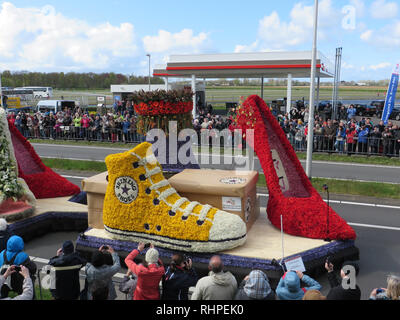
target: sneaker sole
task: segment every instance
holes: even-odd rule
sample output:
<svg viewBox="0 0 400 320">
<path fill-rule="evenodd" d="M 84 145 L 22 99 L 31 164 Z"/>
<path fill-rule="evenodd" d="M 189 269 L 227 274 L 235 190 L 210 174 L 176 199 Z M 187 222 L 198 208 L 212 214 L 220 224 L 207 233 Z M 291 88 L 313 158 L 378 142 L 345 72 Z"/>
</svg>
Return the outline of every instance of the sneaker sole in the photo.
<svg viewBox="0 0 400 320">
<path fill-rule="evenodd" d="M 188 240 L 181 240 L 168 237 L 149 234 L 140 233 L 132 231 L 125 231 L 111 228 L 105 225 L 105 231 L 114 239 L 149 243 L 171 249 L 190 252 L 213 253 L 220 251 L 232 249 L 244 244 L 246 241 L 247 235 L 245 234 L 236 238 L 204 241 Z"/>
</svg>

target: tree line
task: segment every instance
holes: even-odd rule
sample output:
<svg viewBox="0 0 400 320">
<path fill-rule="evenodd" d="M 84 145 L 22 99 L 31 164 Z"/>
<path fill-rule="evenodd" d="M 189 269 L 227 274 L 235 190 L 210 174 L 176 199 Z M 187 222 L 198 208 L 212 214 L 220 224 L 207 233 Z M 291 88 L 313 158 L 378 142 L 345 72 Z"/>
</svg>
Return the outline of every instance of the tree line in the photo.
<svg viewBox="0 0 400 320">
<path fill-rule="evenodd" d="M 143 76 L 127 75 L 112 72 L 108 73 L 77 73 L 71 72 L 67 73 L 61 72 L 46 73 L 34 72 L 15 72 L 5 71 L 1 73 L 2 79 L 2 86 L 15 88 L 15 87 L 38 86 L 51 87 L 55 89 L 110 89 L 110 85 L 115 84 L 148 84 L 148 77 Z M 151 77 L 151 84 L 164 84 L 164 79 L 156 77 Z"/>
</svg>

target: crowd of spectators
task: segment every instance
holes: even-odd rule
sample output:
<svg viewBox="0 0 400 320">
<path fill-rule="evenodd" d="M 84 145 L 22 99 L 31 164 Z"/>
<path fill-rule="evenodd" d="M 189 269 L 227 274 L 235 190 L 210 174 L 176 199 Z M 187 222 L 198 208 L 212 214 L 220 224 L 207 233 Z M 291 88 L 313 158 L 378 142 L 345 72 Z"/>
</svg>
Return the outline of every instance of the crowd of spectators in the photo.
<svg viewBox="0 0 400 320">
<path fill-rule="evenodd" d="M 172 255 L 168 266 L 164 266 L 157 249 L 151 244 L 140 243 L 124 260 L 129 270 L 119 285 L 120 292 L 126 294 L 126 299 L 141 300 L 308 300 L 361 300 L 361 290 L 355 282 L 359 272 L 359 264 L 354 261 L 344 262 L 336 272 L 333 264 L 327 259 L 325 267 L 330 288 L 326 296 L 321 293 L 322 285 L 315 280 L 299 271 L 285 270 L 275 290 L 271 286 L 270 280 L 263 270 L 253 270 L 239 283 L 231 272 L 227 271 L 220 256 L 215 255 L 210 258 L 208 268 L 209 272 L 207 276 L 199 277 L 190 258 L 180 253 L 176 253 Z M 54 300 L 115 300 L 117 296 L 116 287 L 113 278 L 121 269 L 120 258 L 111 246 L 102 246 L 92 253 L 91 260 L 87 261 L 76 251 L 72 242 L 67 240 L 48 263 L 54 271 L 54 285 L 50 290 Z M 0 256 L 0 278 L 1 300 L 35 300 L 35 285 L 37 266 L 24 251 L 24 243 L 21 237 L 7 233 L 7 224 L 4 219 L 0 219 L 1 237 L 3 238 Z M 369 300 L 400 300 L 400 276 L 388 275 L 386 288 L 375 288 L 370 295 Z M 79 272 L 82 268 L 85 272 L 85 285 L 81 289 Z M 138 255 L 144 256 L 143 261 Z"/>
<path fill-rule="evenodd" d="M 119 101 L 114 104 L 113 109 L 103 114 L 84 111 L 81 107 L 70 108 L 54 113 L 50 111 L 33 113 L 16 112 L 9 112 L 9 118 L 26 138 L 83 140 L 134 143 L 143 142 L 145 137 L 137 133 L 136 125 L 137 117 L 130 101 Z M 398 157 L 400 149 L 400 127 L 389 120 L 386 126 L 382 120 L 375 124 L 371 118 L 362 118 L 356 121 L 356 108 L 352 104 L 348 107 L 340 106 L 338 113 L 338 120 L 332 119 L 325 109 L 316 112 L 315 119 L 313 148 L 314 152 L 322 152 L 348 154 L 383 155 L 389 157 Z M 277 115 L 276 116 L 288 138 L 296 151 L 305 151 L 307 146 L 309 110 L 305 105 L 293 107 L 290 113 Z M 199 114 L 193 121 L 193 127 L 197 134 L 200 143 L 201 132 L 207 129 L 216 132 L 229 128 L 230 122 L 229 117 L 213 114 L 213 106 L 209 105 L 199 110 Z"/>
<path fill-rule="evenodd" d="M 137 134 L 136 125 L 137 117 L 130 101 L 118 101 L 114 104 L 113 109 L 100 108 L 101 110 L 90 112 L 79 107 L 71 108 L 66 107 L 63 111 L 54 112 L 49 109 L 34 113 L 22 112 L 9 112 L 8 117 L 22 134 L 27 138 L 46 139 L 88 140 L 93 141 L 123 142 L 127 143 L 144 141 L 144 136 Z"/>
<path fill-rule="evenodd" d="M 315 118 L 313 149 L 316 152 L 322 152 L 348 154 L 383 155 L 389 157 L 399 157 L 400 143 L 400 127 L 389 120 L 386 126 L 382 120 L 374 124 L 371 118 L 362 118 L 357 121 L 355 117 L 356 109 L 351 105 L 347 108 L 343 105 L 339 110 L 339 120 L 331 120 L 326 113 L 316 113 Z M 282 128 L 296 151 L 304 151 L 307 146 L 308 124 L 309 115 L 308 108 L 293 108 L 289 114 L 277 116 Z"/>
</svg>

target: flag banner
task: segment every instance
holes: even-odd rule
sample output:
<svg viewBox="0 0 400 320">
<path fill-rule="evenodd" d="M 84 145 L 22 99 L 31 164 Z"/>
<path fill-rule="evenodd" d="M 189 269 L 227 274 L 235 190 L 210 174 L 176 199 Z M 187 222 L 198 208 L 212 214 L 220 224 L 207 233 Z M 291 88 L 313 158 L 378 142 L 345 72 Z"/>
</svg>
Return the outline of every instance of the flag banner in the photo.
<svg viewBox="0 0 400 320">
<path fill-rule="evenodd" d="M 384 123 L 386 125 L 393 110 L 396 98 L 396 96 L 399 80 L 399 64 L 397 64 L 396 68 L 392 75 L 386 97 L 384 109 L 382 115 L 382 119 L 381 119 Z"/>
</svg>

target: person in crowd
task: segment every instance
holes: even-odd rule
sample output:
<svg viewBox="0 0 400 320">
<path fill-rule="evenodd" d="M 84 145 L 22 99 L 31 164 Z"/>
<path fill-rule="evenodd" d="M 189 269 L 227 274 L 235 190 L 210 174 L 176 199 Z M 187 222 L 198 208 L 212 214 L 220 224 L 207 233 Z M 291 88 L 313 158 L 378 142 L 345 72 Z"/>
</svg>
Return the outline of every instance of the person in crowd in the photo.
<svg viewBox="0 0 400 320">
<path fill-rule="evenodd" d="M 322 295 L 322 293 L 318 290 L 308 290 L 304 295 L 302 300 L 325 300 L 327 299 L 326 296 Z"/>
<path fill-rule="evenodd" d="M 324 129 L 318 122 L 315 126 L 314 131 L 314 142 L 315 140 L 314 146 L 314 150 L 317 151 L 321 151 L 323 150 L 324 134 Z"/>
<path fill-rule="evenodd" d="M 387 279 L 387 288 L 376 288 L 371 292 L 369 300 L 400 300 L 400 277 L 396 275 L 389 275 Z"/>
<path fill-rule="evenodd" d="M 347 114 L 348 116 L 347 111 L 344 105 L 342 105 L 339 110 L 339 120 L 343 121 L 347 121 L 348 119 Z"/>
<path fill-rule="evenodd" d="M 145 259 L 144 263 L 139 265 L 135 263 L 134 259 L 145 250 L 145 243 L 139 243 L 138 247 L 131 252 L 125 259 L 125 263 L 130 270 L 138 277 L 133 299 L 136 300 L 160 300 L 160 294 L 159 285 L 165 271 L 162 261 L 159 258 L 159 254 L 155 247 L 151 244 L 145 255 Z"/>
<path fill-rule="evenodd" d="M 23 278 L 22 291 L 20 294 L 13 298 L 5 297 L 2 296 L 0 300 L 34 300 L 34 287 L 33 282 L 30 276 L 30 272 L 28 268 L 24 266 L 20 266 L 20 271 L 17 266 L 13 265 L 9 266 L 3 275 L 0 275 L 0 287 L 4 286 L 6 281 L 13 275 L 17 273 Z"/>
<path fill-rule="evenodd" d="M 324 129 L 325 145 L 325 150 L 327 150 L 329 152 L 333 151 L 334 141 L 334 140 L 336 133 L 336 129 L 333 125 L 332 121 L 328 119 L 327 124 Z"/>
<path fill-rule="evenodd" d="M 368 142 L 369 130 L 366 125 L 363 125 L 358 131 L 358 152 L 360 153 L 367 154 L 368 150 Z"/>
<path fill-rule="evenodd" d="M 126 295 L 128 301 L 129 300 L 133 300 L 134 291 L 135 291 L 137 283 L 137 277 L 129 268 L 127 272 L 124 276 L 124 277 L 119 286 L 119 290 Z"/>
<path fill-rule="evenodd" d="M 391 157 L 392 153 L 391 154 L 391 150 L 393 142 L 393 136 L 392 131 L 388 128 L 390 127 L 385 127 L 384 131 L 382 134 L 383 143 L 382 141 L 383 147 L 383 154 L 388 157 Z"/>
<path fill-rule="evenodd" d="M 129 115 L 126 115 L 122 123 L 122 129 L 124 137 L 124 142 L 127 143 L 131 141 L 130 138 L 130 128 L 131 122 L 129 118 Z"/>
<path fill-rule="evenodd" d="M 55 290 L 52 292 L 53 296 L 56 300 L 77 300 L 80 293 L 79 270 L 86 265 L 86 260 L 81 257 L 78 252 L 74 251 L 74 246 L 72 242 L 68 240 L 63 243 L 62 248 L 59 249 L 56 256 L 50 259 L 49 264 L 55 268 L 56 286 Z"/>
<path fill-rule="evenodd" d="M 356 278 L 359 273 L 359 266 L 357 262 L 351 261 L 344 262 L 342 267 L 340 271 L 340 280 L 337 276 L 334 271 L 334 265 L 328 261 L 325 264 L 325 268 L 328 272 L 328 280 L 330 284 L 331 288 L 327 296 L 327 300 L 361 300 L 361 291 L 356 282 Z M 346 267 L 354 269 L 355 275 L 351 273 L 346 274 L 345 266 Z M 349 286 L 347 287 L 342 285 L 345 283 Z M 350 278 L 354 275 L 354 279 Z M 352 283 L 348 282 L 354 282 Z"/>
<path fill-rule="evenodd" d="M 339 153 L 343 153 L 344 151 L 344 144 L 346 137 L 346 131 L 342 122 L 341 122 L 336 132 L 336 149 Z"/>
<path fill-rule="evenodd" d="M 182 254 L 177 253 L 172 256 L 170 264 L 165 273 L 163 281 L 163 285 L 162 300 L 188 300 L 188 292 L 190 287 L 195 286 L 198 280 L 198 277 L 196 272 L 192 266 L 192 260 L 189 258 L 187 258 Z"/>
<path fill-rule="evenodd" d="M 358 139 L 357 134 L 356 128 L 355 124 L 353 124 L 347 129 L 346 130 L 346 135 L 347 149 L 347 153 L 349 156 L 354 153 L 356 152 L 357 140 Z"/>
<path fill-rule="evenodd" d="M 246 276 L 239 286 L 238 290 L 235 296 L 235 300 L 275 300 L 276 296 L 274 292 L 271 288 L 268 277 L 263 271 L 259 270 L 252 270 L 248 276 Z"/>
<path fill-rule="evenodd" d="M 398 157 L 400 152 L 400 128 L 398 125 L 394 125 L 392 130 L 394 149 L 393 155 Z"/>
<path fill-rule="evenodd" d="M 323 287 L 315 280 L 299 271 L 289 271 L 284 274 L 280 280 L 276 289 L 277 297 L 281 300 L 301 300 L 306 292 L 310 290 L 319 290 Z M 301 282 L 305 283 L 305 287 L 301 287 Z"/>
<path fill-rule="evenodd" d="M 1 252 L 7 248 L 7 243 L 11 235 L 7 222 L 4 218 L 0 218 L 0 252 Z"/>
<path fill-rule="evenodd" d="M 82 119 L 79 113 L 76 113 L 74 119 L 73 118 L 74 127 L 75 139 L 79 139 L 82 138 L 81 133 L 81 125 L 82 127 L 81 121 Z"/>
<path fill-rule="evenodd" d="M 95 283 L 91 288 L 91 292 L 92 300 L 101 300 L 106 301 L 104 300 L 109 300 L 109 287 L 107 286 L 102 286 L 101 284 L 97 283 Z"/>
<path fill-rule="evenodd" d="M 29 270 L 31 279 L 34 281 L 34 276 L 37 270 L 36 264 L 32 261 L 30 259 L 29 255 L 24 252 L 24 241 L 20 236 L 14 235 L 9 238 L 7 242 L 7 248 L 0 253 L 0 265 L 1 271 L 0 273 L 4 273 L 5 269 L 12 265 L 19 266 L 24 266 Z M 1 297 L 7 297 L 11 290 L 21 295 L 23 291 L 23 278 L 20 273 L 12 273 L 9 281 L 1 286 Z"/>
<path fill-rule="evenodd" d="M 375 126 L 372 132 L 371 132 L 369 140 L 371 149 L 371 153 L 375 155 L 379 154 L 380 150 L 382 135 L 380 131 L 378 126 Z"/>
<path fill-rule="evenodd" d="M 222 260 L 220 256 L 214 256 L 210 259 L 208 268 L 210 272 L 208 276 L 201 278 L 197 283 L 194 291 L 191 297 L 191 300 L 233 300 L 235 294 L 237 289 L 237 281 L 233 275 L 228 271 L 224 273 L 224 265 Z"/>
<path fill-rule="evenodd" d="M 356 109 L 352 103 L 347 110 L 347 117 L 348 121 L 349 121 L 355 117 L 356 113 Z"/>
<path fill-rule="evenodd" d="M 86 264 L 85 270 L 88 290 L 87 295 L 87 300 L 92 300 L 92 287 L 98 288 L 101 287 L 108 287 L 108 300 L 113 300 L 117 297 L 114 285 L 113 286 L 112 278 L 115 274 L 119 272 L 121 268 L 118 254 L 115 252 L 111 246 L 101 246 L 98 251 L 95 251 L 92 256 L 91 262 Z M 106 264 L 105 252 L 111 254 L 113 262 L 112 266 Z"/>
</svg>

